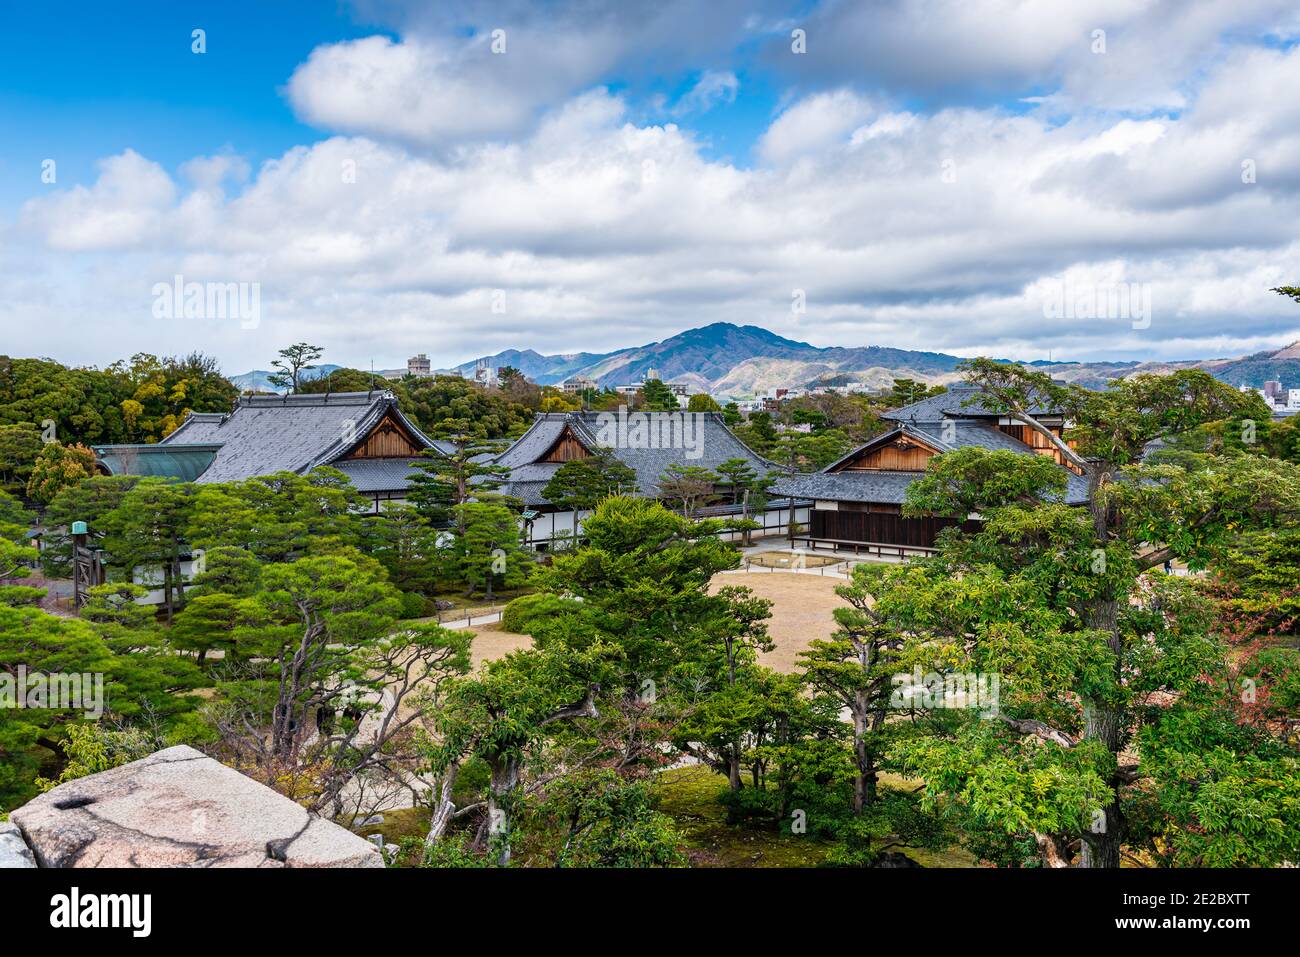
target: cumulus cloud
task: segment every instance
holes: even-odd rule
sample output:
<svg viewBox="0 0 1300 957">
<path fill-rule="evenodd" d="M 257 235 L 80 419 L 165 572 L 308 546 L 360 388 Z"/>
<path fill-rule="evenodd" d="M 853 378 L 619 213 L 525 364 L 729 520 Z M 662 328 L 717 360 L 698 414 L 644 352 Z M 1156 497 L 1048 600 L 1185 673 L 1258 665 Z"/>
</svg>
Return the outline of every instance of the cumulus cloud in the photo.
<svg viewBox="0 0 1300 957">
<path fill-rule="evenodd" d="M 502 87 L 516 98 L 485 119 L 455 100 L 456 56 L 471 73 L 493 62 L 471 42 L 452 52 L 420 37 L 322 47 L 295 76 L 289 95 L 299 110 L 334 132 L 318 143 L 296 147 L 253 171 L 234 154 L 195 158 L 173 179 L 157 164 L 128 150 L 103 162 L 95 184 L 58 190 L 28 203 L 0 244 L 0 312 L 10 349 L 98 361 L 135 351 L 212 350 L 233 372 L 260 365 L 286 343 L 304 339 L 322 344 L 332 360 L 387 367 L 420 350 L 447 364 L 510 346 L 556 352 L 617 348 L 715 321 L 753 323 L 821 345 L 873 344 L 1030 358 L 1208 356 L 1277 347 L 1300 331 L 1293 305 L 1266 291 L 1300 276 L 1300 105 L 1278 94 L 1300 81 L 1300 49 L 1241 48 L 1211 59 L 1205 73 L 1177 86 L 1186 102 L 1176 113 L 1142 116 L 1091 109 L 1067 116 L 972 103 L 931 110 L 849 84 L 807 89 L 786 101 L 756 143 L 754 166 L 711 158 L 687 123 L 647 123 L 621 94 L 592 83 L 557 97 Z M 159 323 L 150 319 L 148 289 L 178 273 L 188 280 L 261 282 L 263 320 L 256 330 L 218 321 Z M 1044 304 L 1062 285 L 1099 287 L 1134 282 L 1151 291 L 1150 328 L 1111 318 L 1049 317 Z M 1048 29 L 1042 50 L 1021 49 L 1011 59 L 1026 76 L 1070 42 Z M 702 104 L 722 103 L 730 83 L 705 71 L 694 86 Z M 113 319 L 100 332 L 73 319 L 93 312 Z M 807 297 L 807 313 L 790 311 L 795 289 Z M 1257 164 L 1255 182 L 1242 179 L 1247 158 Z"/>
<path fill-rule="evenodd" d="M 716 0 L 703 6 L 694 0 L 672 0 L 651 4 L 606 0 L 590 0 L 575 4 L 484 3 L 379 5 L 367 12 L 400 22 L 403 34 L 399 41 L 380 35 L 317 47 L 291 77 L 285 93 L 300 119 L 326 130 L 395 140 L 423 149 L 450 149 L 461 143 L 517 137 L 531 132 L 544 113 L 570 97 L 596 85 L 613 68 L 633 80 L 684 67 L 702 71 L 698 84 L 678 104 L 686 111 L 699 112 L 733 100 L 739 83 L 731 70 L 708 68 L 709 63 L 724 56 L 743 29 L 752 1 Z"/>
<path fill-rule="evenodd" d="M 1183 0 L 1057 0 L 1051 3 L 1025 3 L 1018 0 L 869 0 L 818 4 L 799 25 L 807 34 L 807 54 L 793 55 L 788 36 L 771 40 L 766 62 L 809 86 L 837 86 L 850 82 L 944 102 L 976 102 L 988 96 L 1023 96 L 1059 111 L 1098 109 L 1144 112 L 1183 109 L 1198 75 L 1241 39 L 1292 38 L 1300 31 L 1300 12 L 1290 0 L 1237 0 L 1221 3 L 1188 3 Z"/>
<path fill-rule="evenodd" d="M 539 34 L 511 29 L 494 38 L 489 31 L 461 41 L 410 39 L 395 42 L 381 35 L 319 47 L 292 76 L 287 87 L 289 101 L 302 119 L 321 128 L 397 139 L 420 145 L 446 147 L 467 140 L 516 135 L 527 129 L 540 108 L 609 65 L 609 48 L 589 37 Z"/>
<path fill-rule="evenodd" d="M 23 222 L 42 236 L 52 250 L 78 251 L 132 247 L 157 238 L 166 212 L 174 200 L 175 188 L 171 179 L 161 166 L 128 149 L 119 155 L 98 162 L 99 176 L 92 187 L 75 186 L 48 199 L 28 201 L 20 214 Z"/>
<path fill-rule="evenodd" d="M 873 113 L 873 106 L 869 99 L 846 89 L 816 94 L 797 102 L 781 113 L 759 140 L 758 153 L 768 163 L 781 164 L 802 155 L 823 152 L 843 144 L 854 130 L 865 122 Z"/>
</svg>

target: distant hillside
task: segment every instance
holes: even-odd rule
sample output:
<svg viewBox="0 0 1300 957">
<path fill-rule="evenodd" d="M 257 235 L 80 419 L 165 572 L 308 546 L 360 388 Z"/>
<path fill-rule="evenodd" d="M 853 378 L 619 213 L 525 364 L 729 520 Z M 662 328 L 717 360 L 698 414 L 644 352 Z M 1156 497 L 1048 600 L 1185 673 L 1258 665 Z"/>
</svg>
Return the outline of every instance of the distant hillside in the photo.
<svg viewBox="0 0 1300 957">
<path fill-rule="evenodd" d="M 708 391 L 721 398 L 746 398 L 766 394 L 778 388 L 798 388 L 825 381 L 862 382 L 871 387 L 888 387 L 894 378 L 909 378 L 933 384 L 946 384 L 959 378 L 962 358 L 941 353 L 880 347 L 820 347 L 784 338 L 760 327 L 719 323 L 683 332 L 662 341 L 605 353 L 541 354 L 533 350 L 508 350 L 461 364 L 452 370 L 471 377 L 480 362 L 492 368 L 512 366 L 540 385 L 556 384 L 581 373 L 605 387 L 639 382 L 651 368 L 663 379 L 687 383 L 693 390 Z M 1028 364 L 1062 379 L 1097 389 L 1113 379 L 1141 372 L 1168 372 L 1182 368 L 1200 368 L 1233 385 L 1261 386 L 1265 380 L 1276 379 L 1291 387 L 1300 387 L 1300 340 L 1280 350 L 1239 357 L 1180 362 L 1033 362 Z M 266 372 L 256 371 L 231 379 L 238 387 L 269 389 Z M 316 374 L 325 374 L 338 366 L 323 365 Z"/>
<path fill-rule="evenodd" d="M 248 391 L 261 392 L 274 392 L 279 391 L 270 381 L 270 376 L 275 374 L 271 371 L 261 370 L 255 370 L 240 375 L 229 377 L 229 381 L 233 384 L 242 392 Z M 333 371 L 345 367 L 331 364 L 323 364 L 308 371 L 303 374 L 304 381 L 322 377 Z"/>
<path fill-rule="evenodd" d="M 490 369 L 511 366 L 518 369 L 529 379 L 539 384 L 555 384 L 617 353 L 607 354 L 581 353 L 564 355 L 544 356 L 531 349 L 522 351 L 512 349 L 453 367 L 454 371 L 471 378 L 479 363 L 485 363 Z"/>
</svg>

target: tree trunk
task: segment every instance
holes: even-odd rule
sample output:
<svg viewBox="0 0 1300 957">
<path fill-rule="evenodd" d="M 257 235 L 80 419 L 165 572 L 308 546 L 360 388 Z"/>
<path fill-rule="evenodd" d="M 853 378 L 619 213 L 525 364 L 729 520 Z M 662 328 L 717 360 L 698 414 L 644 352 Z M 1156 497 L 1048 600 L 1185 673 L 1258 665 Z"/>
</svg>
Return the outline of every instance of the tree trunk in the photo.
<svg viewBox="0 0 1300 957">
<path fill-rule="evenodd" d="M 431 844 L 440 840 L 445 834 L 455 812 L 455 806 L 452 800 L 452 794 L 459 769 L 459 763 L 453 763 L 436 781 L 433 790 L 434 798 L 429 832 L 426 838 L 426 844 Z"/>
<path fill-rule="evenodd" d="M 875 802 L 877 795 L 878 772 L 874 763 L 874 759 L 867 745 L 867 737 L 869 733 L 868 715 L 865 709 L 866 692 L 857 692 L 857 701 L 853 710 L 854 734 L 853 738 L 855 762 L 857 770 L 854 783 L 853 814 L 860 815 L 864 809 Z"/>
<path fill-rule="evenodd" d="M 164 572 L 164 581 L 163 585 L 164 595 L 164 601 L 166 613 L 166 620 L 169 626 L 173 623 L 173 567 L 169 560 Z"/>
<path fill-rule="evenodd" d="M 1080 866 L 1087 868 L 1116 868 L 1120 866 L 1120 850 L 1123 839 L 1123 821 L 1119 799 L 1120 782 L 1117 770 L 1106 783 L 1114 795 L 1084 834 Z M 1119 755 L 1123 747 L 1127 718 L 1125 711 L 1097 699 L 1083 699 L 1084 739 L 1100 741 L 1112 754 L 1117 768 Z M 1088 611 L 1088 626 L 1109 633 L 1108 643 L 1115 658 L 1115 679 L 1117 684 L 1121 681 L 1123 644 L 1119 632 L 1117 599 L 1097 601 Z"/>
<path fill-rule="evenodd" d="M 519 764 L 517 758 L 498 754 L 490 761 L 491 775 L 488 799 L 488 818 L 489 836 L 499 839 L 498 865 L 504 867 L 509 865 L 511 857 L 510 836 L 510 808 L 519 780 Z"/>
</svg>

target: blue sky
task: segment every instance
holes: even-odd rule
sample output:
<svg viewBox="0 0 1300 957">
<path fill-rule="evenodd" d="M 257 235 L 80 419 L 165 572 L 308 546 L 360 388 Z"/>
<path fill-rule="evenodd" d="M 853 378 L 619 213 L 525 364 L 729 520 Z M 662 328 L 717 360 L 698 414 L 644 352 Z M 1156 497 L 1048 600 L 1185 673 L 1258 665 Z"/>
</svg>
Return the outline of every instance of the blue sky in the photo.
<svg viewBox="0 0 1300 957">
<path fill-rule="evenodd" d="M 93 179 L 96 160 L 130 148 L 174 170 L 191 157 L 231 150 L 258 164 L 298 144 L 322 139 L 328 133 L 299 121 L 283 94 L 284 84 L 316 46 L 374 35 L 400 37 L 394 26 L 348 3 L 316 2 L 289 4 L 239 0 L 201 5 L 156 1 L 119 5 L 85 2 L 6 6 L 0 41 L 0 62 L 6 63 L 0 101 L 0 202 L 11 209 L 32 196 L 23 178 L 50 156 L 57 156 L 63 175 L 81 182 Z M 761 45 L 754 39 L 742 39 L 726 55 L 741 83 L 728 108 L 696 114 L 691 123 L 708 155 L 749 166 L 751 146 L 770 123 L 780 101 L 780 88 L 755 60 Z M 665 74 L 612 70 L 599 79 L 612 90 L 623 92 L 640 108 L 652 112 L 659 97 L 673 104 L 687 94 L 705 71 L 684 65 Z M 193 55 L 191 34 L 195 28 L 207 31 L 206 55 Z M 483 28 L 463 27 L 457 32 L 472 33 Z"/>
<path fill-rule="evenodd" d="M 83 182 L 93 180 L 96 160 L 131 148 L 172 168 L 193 157 L 233 148 L 257 164 L 295 145 L 320 138 L 320 133 L 299 122 L 279 91 L 296 66 L 319 44 L 373 34 L 378 27 L 359 21 L 354 12 L 333 3 L 270 3 L 241 0 L 203 5 L 161 1 L 120 4 L 56 1 L 42 4 L 5 4 L 0 39 L 0 63 L 4 63 L 0 97 L 0 199 L 8 207 L 30 198 L 33 190 L 21 180 L 48 157 L 57 156 L 63 176 Z M 191 50 L 191 31 L 203 27 L 210 37 L 206 55 L 196 57 Z"/>
<path fill-rule="evenodd" d="M 1300 110 L 1276 91 L 1300 88 L 1300 12 L 1282 0 L 1014 3 L 1004 0 L 503 3 L 360 0 L 342 3 L 57 3 L 0 7 L 0 318 L 9 350 L 101 365 L 132 352 L 211 351 L 233 372 L 260 365 L 291 340 L 319 341 L 332 361 L 386 368 L 421 350 L 448 364 L 510 346 L 549 352 L 621 348 L 715 321 L 750 323 L 820 345 L 882 345 L 1017 357 L 1179 359 L 1275 349 L 1300 336 L 1295 306 L 1267 292 L 1270 285 L 1300 283 Z M 262 299 L 256 325 L 209 316 L 159 322 L 151 289 L 179 274 L 201 283 L 256 282 Z M 1067 295 L 1097 298 L 1119 287 L 1146 290 L 1154 305 L 1149 328 L 1108 316 L 1053 316 L 1043 304 Z M 206 53 L 190 51 L 194 28 L 206 30 Z M 57 161 L 57 181 L 41 182 L 44 160 Z M 806 53 L 793 50 L 793 31 L 804 31 Z M 505 51 L 490 48 L 495 29 L 504 30 Z"/>
</svg>

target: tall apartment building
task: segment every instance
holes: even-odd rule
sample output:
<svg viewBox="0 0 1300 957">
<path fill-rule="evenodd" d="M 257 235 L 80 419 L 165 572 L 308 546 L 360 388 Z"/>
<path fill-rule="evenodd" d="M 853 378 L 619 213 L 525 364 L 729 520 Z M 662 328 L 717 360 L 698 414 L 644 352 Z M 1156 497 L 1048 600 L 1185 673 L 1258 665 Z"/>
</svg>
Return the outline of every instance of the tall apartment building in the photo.
<svg viewBox="0 0 1300 957">
<path fill-rule="evenodd" d="M 422 377 L 430 377 L 432 373 L 430 361 L 426 354 L 420 354 L 416 356 L 408 358 L 407 365 L 407 371 L 408 375 Z"/>
</svg>

